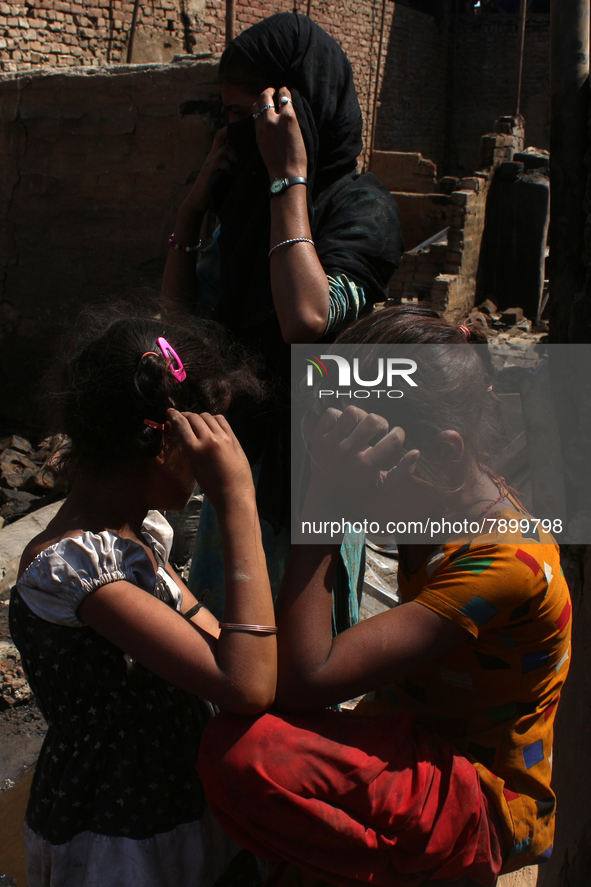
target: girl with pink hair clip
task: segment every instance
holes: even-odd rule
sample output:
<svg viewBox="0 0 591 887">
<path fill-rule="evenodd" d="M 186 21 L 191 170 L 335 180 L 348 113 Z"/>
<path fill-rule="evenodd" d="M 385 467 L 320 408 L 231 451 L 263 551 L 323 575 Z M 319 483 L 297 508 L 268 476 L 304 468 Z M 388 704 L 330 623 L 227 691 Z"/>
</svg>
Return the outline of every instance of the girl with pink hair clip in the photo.
<svg viewBox="0 0 591 887">
<path fill-rule="evenodd" d="M 215 705 L 239 714 L 261 712 L 273 702 L 276 678 L 275 624 L 250 467 L 223 413 L 234 396 L 261 394 L 255 376 L 212 323 L 181 330 L 156 320 L 122 317 L 96 321 L 73 346 L 71 331 L 51 406 L 55 429 L 68 436 L 60 458 L 72 481 L 71 491 L 54 520 L 25 549 L 11 601 L 11 630 L 30 683 L 49 727 L 35 773 L 24 826 L 28 887 L 210 887 L 240 848 L 225 834 L 209 814 L 195 766 L 201 733 Z M 223 532 L 227 592 L 225 614 L 220 623 L 195 599 L 168 563 L 173 531 L 157 510 L 183 509 L 198 482 L 214 504 Z"/>
</svg>

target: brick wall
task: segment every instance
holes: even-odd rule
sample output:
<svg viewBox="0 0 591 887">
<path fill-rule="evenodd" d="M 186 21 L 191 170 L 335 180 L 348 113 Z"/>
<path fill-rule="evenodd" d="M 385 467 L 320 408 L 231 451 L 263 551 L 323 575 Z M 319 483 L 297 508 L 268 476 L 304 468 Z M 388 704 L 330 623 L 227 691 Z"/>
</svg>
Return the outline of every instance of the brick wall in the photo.
<svg viewBox="0 0 591 887">
<path fill-rule="evenodd" d="M 445 151 L 449 40 L 445 16 L 437 18 L 400 3 L 387 3 L 380 82 L 376 85 L 382 3 L 378 0 L 312 0 L 311 16 L 340 42 L 352 62 L 365 123 L 365 140 L 368 144 L 374 98 L 378 97 L 375 146 L 386 151 L 418 151 L 441 166 Z M 78 65 L 93 67 L 126 61 L 134 0 L 22 0 L 0 3 L 0 71 L 13 72 L 40 66 L 72 67 Z M 513 113 L 517 36 L 517 16 L 484 14 L 460 16 L 456 43 L 451 155 L 452 172 L 468 174 L 478 165 L 479 140 L 482 133 L 490 131 L 497 117 Z M 225 0 L 152 0 L 141 2 L 132 58 L 133 63 L 168 62 L 176 55 L 211 53 L 216 60 L 225 48 Z M 523 78 L 522 112 L 527 124 L 526 143 L 548 148 L 549 94 L 549 16 L 529 15 L 527 28 Z M 256 3 L 239 0 L 236 4 L 236 33 L 274 12 L 294 10 L 293 0 L 260 0 Z M 296 0 L 297 9 L 305 13 L 307 2 Z"/>
<path fill-rule="evenodd" d="M 452 165 L 455 171 L 468 173 L 477 166 L 480 135 L 491 131 L 497 117 L 514 114 L 517 52 L 517 16 L 498 14 L 483 14 L 476 16 L 460 16 L 455 60 Z M 525 143 L 539 148 L 549 149 L 550 97 L 550 27 L 548 15 L 528 15 L 525 40 L 521 111 L 525 119 Z"/>
<path fill-rule="evenodd" d="M 440 158 L 444 123 L 445 41 L 441 26 L 433 17 L 400 4 L 387 3 L 381 76 L 377 91 L 379 101 L 378 146 L 399 150 L 422 150 L 425 155 Z M 80 0 L 72 3 L 59 0 L 28 0 L 7 3 L 0 0 L 0 71 L 15 72 L 38 67 L 94 67 L 126 61 L 134 0 Z M 225 0 L 155 0 L 140 5 L 132 58 L 133 63 L 166 62 L 186 53 L 211 53 L 217 60 L 225 44 Z M 311 7 L 312 18 L 340 42 L 352 63 L 365 124 L 364 137 L 368 144 L 375 95 L 382 6 L 380 0 L 338 0 L 316 0 Z M 236 33 L 261 19 L 277 11 L 293 11 L 293 0 L 251 3 L 240 0 L 236 5 Z M 299 11 L 306 11 L 306 4 L 300 0 Z"/>
<path fill-rule="evenodd" d="M 419 152 L 436 163 L 440 167 L 443 160 L 445 137 L 447 64 L 448 35 L 443 21 L 400 4 L 387 3 L 387 37 L 383 67 L 383 76 L 379 92 L 379 105 L 376 123 L 375 147 L 384 150 L 406 152 Z"/>
<path fill-rule="evenodd" d="M 77 65 L 92 66 L 125 62 L 135 0 L 76 0 L 70 3 L 59 0 L 18 0 L 0 1 L 0 71 L 11 72 L 37 66 L 68 67 Z M 176 55 L 190 53 L 221 53 L 223 46 L 225 3 L 221 0 L 152 0 L 140 3 L 135 36 L 132 63 L 169 62 Z"/>
</svg>

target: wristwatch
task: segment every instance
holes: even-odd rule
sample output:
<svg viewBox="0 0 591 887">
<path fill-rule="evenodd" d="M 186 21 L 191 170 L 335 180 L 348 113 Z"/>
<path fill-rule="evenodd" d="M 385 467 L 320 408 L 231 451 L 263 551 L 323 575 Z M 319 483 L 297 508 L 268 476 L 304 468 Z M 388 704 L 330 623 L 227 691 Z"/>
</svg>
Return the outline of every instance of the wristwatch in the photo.
<svg viewBox="0 0 591 887">
<path fill-rule="evenodd" d="M 291 176 L 293 177 L 281 178 L 275 178 L 270 185 L 270 196 L 274 196 L 282 193 L 293 184 L 303 184 L 307 185 L 307 179 L 301 176 Z"/>
</svg>

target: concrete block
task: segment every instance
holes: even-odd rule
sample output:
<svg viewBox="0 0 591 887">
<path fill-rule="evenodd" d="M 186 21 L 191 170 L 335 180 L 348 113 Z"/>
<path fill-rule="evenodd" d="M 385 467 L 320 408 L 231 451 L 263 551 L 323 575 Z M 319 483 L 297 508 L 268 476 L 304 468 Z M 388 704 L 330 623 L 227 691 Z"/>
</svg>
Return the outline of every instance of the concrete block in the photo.
<svg viewBox="0 0 591 887">
<path fill-rule="evenodd" d="M 435 278 L 433 285 L 433 291 L 439 293 L 447 293 L 451 285 L 455 280 L 455 275 L 444 274 L 442 273 Z"/>
<path fill-rule="evenodd" d="M 478 192 L 482 190 L 484 186 L 484 180 L 477 177 L 471 177 L 462 179 L 461 184 L 461 190 L 469 190 L 473 191 Z"/>
<path fill-rule="evenodd" d="M 497 883 L 497 887 L 536 887 L 538 879 L 538 866 L 529 866 L 521 870 L 501 876 Z"/>
<path fill-rule="evenodd" d="M 497 306 L 491 299 L 487 299 L 478 306 L 479 310 L 491 316 L 497 313 Z"/>
<path fill-rule="evenodd" d="M 449 221 L 451 226 L 457 229 L 463 229 L 465 225 L 466 215 L 465 211 L 463 207 L 455 207 L 449 214 Z"/>
<path fill-rule="evenodd" d="M 456 251 L 463 250 L 465 243 L 464 235 L 463 231 L 454 227 L 449 229 L 448 234 L 448 244 L 451 249 Z"/>
<path fill-rule="evenodd" d="M 0 529 L 0 600 L 7 599 L 17 577 L 20 559 L 24 549 L 31 540 L 45 529 L 47 525 L 53 518 L 63 503 L 63 500 L 46 506 L 26 516 L 4 528 Z"/>
<path fill-rule="evenodd" d="M 469 190 L 460 190 L 454 191 L 451 195 L 451 199 L 452 203 L 456 206 L 465 207 L 473 200 L 474 196 L 473 192 Z"/>
<path fill-rule="evenodd" d="M 512 325 L 520 322 L 524 317 L 523 311 L 521 307 L 515 307 L 503 310 L 501 314 L 501 321 L 503 324 Z"/>
</svg>

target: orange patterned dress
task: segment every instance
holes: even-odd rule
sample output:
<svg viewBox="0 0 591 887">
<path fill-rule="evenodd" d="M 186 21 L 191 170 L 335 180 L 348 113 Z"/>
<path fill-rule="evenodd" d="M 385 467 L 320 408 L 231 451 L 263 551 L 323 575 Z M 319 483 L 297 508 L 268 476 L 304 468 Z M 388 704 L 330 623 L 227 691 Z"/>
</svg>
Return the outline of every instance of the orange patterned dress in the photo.
<svg viewBox="0 0 591 887">
<path fill-rule="evenodd" d="M 486 795 L 493 801 L 503 822 L 510 852 L 501 872 L 505 873 L 548 860 L 552 852 L 556 799 L 551 787 L 553 726 L 561 690 L 568 671 L 571 630 L 571 601 L 554 538 L 540 531 L 532 538 L 494 532 L 471 541 L 455 539 L 437 549 L 417 572 L 409 576 L 399 573 L 401 602 L 416 601 L 464 627 L 472 637 L 427 668 L 378 691 L 374 700 L 364 699 L 356 709 L 361 714 L 383 714 L 398 710 L 411 710 L 420 724 L 447 740 L 474 764 Z M 498 511 L 495 516 L 514 518 L 516 513 Z"/>
</svg>

